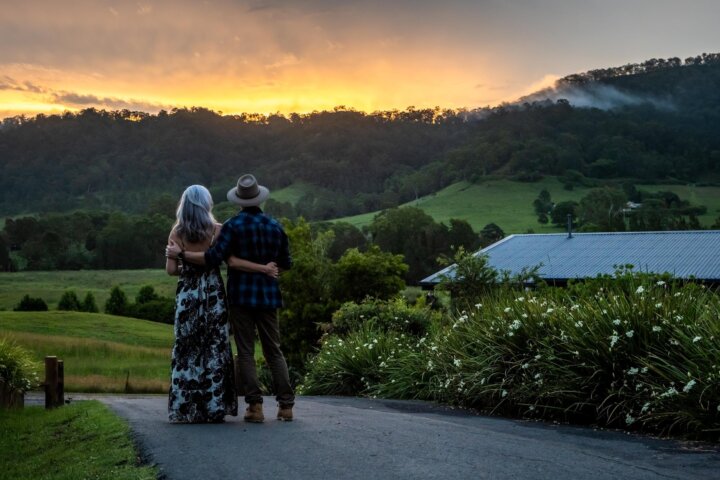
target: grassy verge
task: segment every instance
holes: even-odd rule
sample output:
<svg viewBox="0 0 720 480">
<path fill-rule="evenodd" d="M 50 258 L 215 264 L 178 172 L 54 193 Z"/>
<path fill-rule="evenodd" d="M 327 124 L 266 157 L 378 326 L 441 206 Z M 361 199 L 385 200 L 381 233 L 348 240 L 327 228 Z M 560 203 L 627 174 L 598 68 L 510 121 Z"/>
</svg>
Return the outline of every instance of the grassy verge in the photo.
<svg viewBox="0 0 720 480">
<path fill-rule="evenodd" d="M 84 401 L 48 411 L 40 407 L 28 407 L 22 410 L 0 410 L 0 421 L 3 433 L 0 437 L 0 479 L 69 479 L 156 479 L 157 473 L 156 468 L 138 465 L 138 456 L 131 441 L 129 428 L 126 423 L 109 411 L 107 407 L 96 401 Z"/>
</svg>

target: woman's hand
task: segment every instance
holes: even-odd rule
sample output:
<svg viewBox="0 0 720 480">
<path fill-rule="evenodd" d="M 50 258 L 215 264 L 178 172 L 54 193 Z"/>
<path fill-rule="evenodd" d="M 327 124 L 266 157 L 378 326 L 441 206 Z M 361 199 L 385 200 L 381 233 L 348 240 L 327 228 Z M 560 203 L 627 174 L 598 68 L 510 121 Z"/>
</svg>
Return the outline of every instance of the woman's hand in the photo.
<svg viewBox="0 0 720 480">
<path fill-rule="evenodd" d="M 166 257 L 174 259 L 177 259 L 178 256 L 182 251 L 181 247 L 174 241 L 170 239 L 168 244 L 166 247 Z"/>
</svg>

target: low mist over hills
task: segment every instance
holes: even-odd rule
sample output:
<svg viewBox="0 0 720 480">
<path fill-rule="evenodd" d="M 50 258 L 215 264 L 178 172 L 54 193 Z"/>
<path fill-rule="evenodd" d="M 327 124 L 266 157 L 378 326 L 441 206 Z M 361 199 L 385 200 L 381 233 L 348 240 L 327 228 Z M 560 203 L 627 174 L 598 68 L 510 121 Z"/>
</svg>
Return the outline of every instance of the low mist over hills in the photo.
<svg viewBox="0 0 720 480">
<path fill-rule="evenodd" d="M 297 203 L 300 213 L 315 219 L 335 218 L 394 206 L 462 180 L 477 183 L 484 179 L 503 177 L 531 181 L 553 174 L 577 183 L 586 177 L 605 180 L 630 179 L 639 182 L 714 182 L 718 177 L 720 154 L 720 54 L 711 54 L 685 59 L 657 60 L 571 75 L 560 80 L 555 87 L 497 108 L 466 111 L 431 109 L 364 113 L 339 107 L 335 111 L 306 114 L 224 116 L 202 108 L 175 110 L 154 115 L 124 110 L 112 112 L 85 110 L 73 115 L 5 118 L 0 129 L 0 213 L 10 215 L 28 212 L 102 208 L 141 211 L 164 194 L 177 198 L 184 187 L 195 182 L 208 185 L 220 201 L 240 173 L 253 172 L 264 183 L 275 189 L 299 183 L 309 187 Z"/>
</svg>

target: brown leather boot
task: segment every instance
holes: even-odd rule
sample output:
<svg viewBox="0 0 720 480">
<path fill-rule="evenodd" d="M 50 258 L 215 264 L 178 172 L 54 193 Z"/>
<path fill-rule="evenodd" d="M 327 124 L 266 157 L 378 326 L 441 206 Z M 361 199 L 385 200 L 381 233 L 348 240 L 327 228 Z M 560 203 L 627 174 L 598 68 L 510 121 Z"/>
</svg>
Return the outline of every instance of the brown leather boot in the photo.
<svg viewBox="0 0 720 480">
<path fill-rule="evenodd" d="M 292 406 L 286 407 L 280 406 L 277 413 L 277 419 L 281 421 L 292 421 L 293 419 L 293 415 Z"/>
<path fill-rule="evenodd" d="M 244 420 L 247 422 L 256 423 L 260 423 L 264 422 L 264 417 L 262 405 L 261 403 L 257 403 L 253 404 L 250 404 L 246 409 L 244 416 Z"/>
</svg>

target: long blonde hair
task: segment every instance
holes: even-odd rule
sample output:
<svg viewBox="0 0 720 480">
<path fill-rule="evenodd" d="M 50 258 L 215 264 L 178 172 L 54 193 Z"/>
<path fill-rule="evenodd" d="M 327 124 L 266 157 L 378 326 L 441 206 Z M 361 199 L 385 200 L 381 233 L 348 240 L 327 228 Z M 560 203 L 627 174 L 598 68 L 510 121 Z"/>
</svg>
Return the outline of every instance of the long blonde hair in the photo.
<svg viewBox="0 0 720 480">
<path fill-rule="evenodd" d="M 209 191 L 203 185 L 193 185 L 186 188 L 179 201 L 176 213 L 176 220 L 173 229 L 179 237 L 186 240 L 191 243 L 197 243 L 210 238 L 215 227 L 216 221 L 212 213 L 213 203 L 212 197 Z"/>
</svg>

